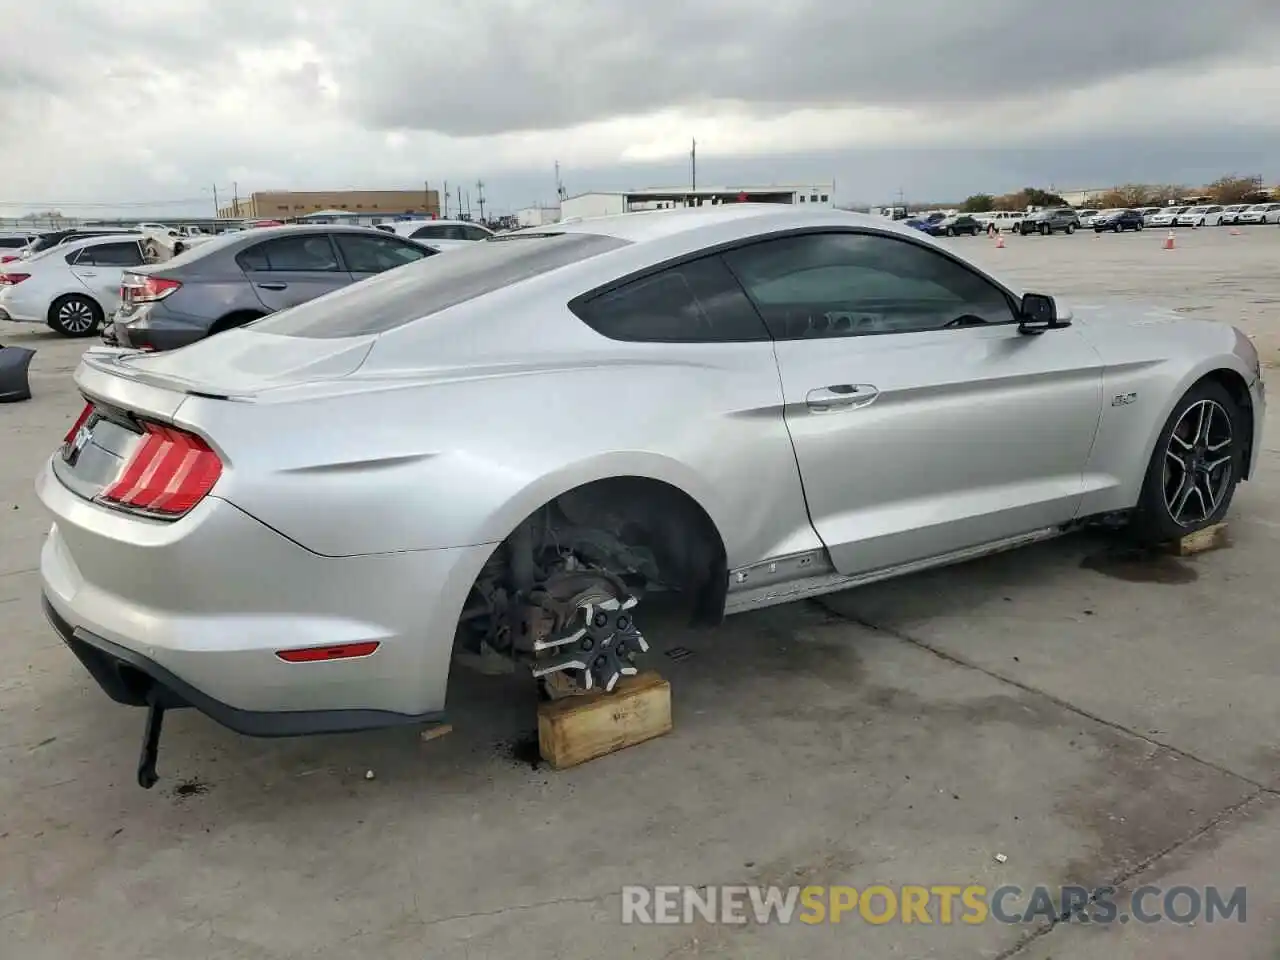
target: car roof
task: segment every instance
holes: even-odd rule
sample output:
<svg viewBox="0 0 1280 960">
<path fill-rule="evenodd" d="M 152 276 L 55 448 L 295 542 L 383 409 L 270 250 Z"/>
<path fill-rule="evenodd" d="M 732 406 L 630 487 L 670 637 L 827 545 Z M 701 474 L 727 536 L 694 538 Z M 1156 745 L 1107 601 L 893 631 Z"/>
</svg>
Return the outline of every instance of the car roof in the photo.
<svg viewBox="0 0 1280 960">
<path fill-rule="evenodd" d="M 547 226 L 515 231 L 507 236 L 531 235 L 550 233 L 587 233 L 607 236 L 633 243 L 654 241 L 685 234 L 689 235 L 730 224 L 740 224 L 744 235 L 781 230 L 829 226 L 836 227 L 864 227 L 918 239 L 919 232 L 887 217 L 828 208 L 809 208 L 789 204 L 733 203 L 709 207 L 640 211 L 595 218 L 576 218 Z"/>
<path fill-rule="evenodd" d="M 63 253 L 69 252 L 73 250 L 108 242 L 120 242 L 127 241 L 136 243 L 142 238 L 137 234 L 95 233 L 95 235 L 75 238 L 50 249 L 55 249 Z"/>
</svg>

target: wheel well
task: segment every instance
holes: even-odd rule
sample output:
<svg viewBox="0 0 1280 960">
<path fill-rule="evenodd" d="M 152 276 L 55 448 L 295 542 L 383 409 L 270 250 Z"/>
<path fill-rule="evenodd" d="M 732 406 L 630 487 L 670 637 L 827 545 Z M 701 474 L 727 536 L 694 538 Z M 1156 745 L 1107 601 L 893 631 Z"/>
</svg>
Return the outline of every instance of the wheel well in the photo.
<svg viewBox="0 0 1280 960">
<path fill-rule="evenodd" d="M 240 310 L 228 314 L 218 319 L 210 329 L 209 336 L 218 333 L 238 327 L 265 316 L 261 311 L 249 310 Z"/>
<path fill-rule="evenodd" d="M 46 320 L 50 322 L 54 319 L 55 310 L 63 302 L 71 298 L 86 300 L 96 310 L 100 321 L 105 318 L 105 312 L 102 307 L 93 296 L 87 293 L 77 292 L 68 292 L 55 297 L 51 302 L 47 314 Z"/>
<path fill-rule="evenodd" d="M 1252 448 L 1254 433 L 1254 412 L 1252 400 L 1247 381 L 1237 371 L 1225 368 L 1220 368 L 1205 375 L 1199 382 L 1212 381 L 1223 387 L 1233 399 L 1243 416 L 1245 424 L 1244 465 L 1244 478 L 1248 479 L 1249 465 L 1252 461 Z"/>
<path fill-rule="evenodd" d="M 623 560 L 621 566 L 645 567 L 649 577 L 680 591 L 689 601 L 691 620 L 695 625 L 712 626 L 723 620 L 728 573 L 726 551 L 721 534 L 702 506 L 684 491 L 668 483 L 644 477 L 626 476 L 597 480 L 562 493 L 535 511 L 512 532 L 499 550 L 516 590 L 527 589 L 535 553 L 548 544 L 586 554 L 603 565 L 611 555 Z"/>
</svg>

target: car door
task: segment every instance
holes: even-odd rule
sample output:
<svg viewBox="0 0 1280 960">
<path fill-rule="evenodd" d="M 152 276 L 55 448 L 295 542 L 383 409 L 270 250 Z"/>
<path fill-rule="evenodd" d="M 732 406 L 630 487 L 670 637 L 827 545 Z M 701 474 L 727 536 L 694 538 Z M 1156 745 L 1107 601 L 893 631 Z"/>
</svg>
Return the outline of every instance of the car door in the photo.
<svg viewBox="0 0 1280 960">
<path fill-rule="evenodd" d="M 240 252 L 235 259 L 249 281 L 255 294 L 266 309 L 271 312 L 298 305 L 350 284 L 353 277 L 341 264 L 329 235 L 321 232 L 306 232 L 267 239 Z"/>
<path fill-rule="evenodd" d="M 1012 296 L 988 277 L 925 241 L 868 231 L 805 233 L 751 245 L 723 255 L 773 333 L 789 428 L 812 521 L 839 572 L 856 574 L 987 544 L 1072 520 L 1081 502 L 1086 464 L 1101 415 L 1102 363 L 1098 353 L 1070 325 L 1038 335 L 1020 334 Z"/>
<path fill-rule="evenodd" d="M 145 260 L 139 243 L 133 239 L 92 244 L 65 256 L 71 271 L 99 303 L 107 317 L 111 316 L 120 304 L 119 292 L 124 270 L 144 264 Z"/>
<path fill-rule="evenodd" d="M 394 268 L 434 255 L 433 251 L 421 245 L 395 237 L 369 232 L 336 233 L 334 238 L 347 270 L 355 281 L 363 280 Z"/>
</svg>

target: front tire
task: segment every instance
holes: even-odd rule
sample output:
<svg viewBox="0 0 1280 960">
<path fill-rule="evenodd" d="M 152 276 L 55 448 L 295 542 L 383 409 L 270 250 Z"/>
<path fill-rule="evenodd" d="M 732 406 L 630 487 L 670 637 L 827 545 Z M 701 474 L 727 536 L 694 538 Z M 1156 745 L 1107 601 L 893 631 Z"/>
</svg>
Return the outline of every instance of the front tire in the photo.
<svg viewBox="0 0 1280 960">
<path fill-rule="evenodd" d="M 1159 543 L 1179 538 L 1219 522 L 1227 512 L 1244 468 L 1246 418 L 1224 386 L 1208 379 L 1194 386 L 1177 404 L 1159 434 L 1147 471 L 1130 530 L 1144 543 Z"/>
<path fill-rule="evenodd" d="M 104 317 L 101 307 L 89 297 L 77 294 L 69 294 L 58 298 L 51 304 L 48 315 L 48 326 L 65 336 L 79 338 L 91 336 L 101 327 Z"/>
<path fill-rule="evenodd" d="M 1066 235 L 1073 235 L 1076 229 L 1075 224 L 1069 224 L 1065 229 Z"/>
</svg>

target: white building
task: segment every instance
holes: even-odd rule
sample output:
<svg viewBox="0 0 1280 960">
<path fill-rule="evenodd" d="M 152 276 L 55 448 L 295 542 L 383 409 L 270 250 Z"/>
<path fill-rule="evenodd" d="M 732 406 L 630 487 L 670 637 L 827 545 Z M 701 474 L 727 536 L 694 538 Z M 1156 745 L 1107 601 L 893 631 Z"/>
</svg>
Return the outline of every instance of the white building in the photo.
<svg viewBox="0 0 1280 960">
<path fill-rule="evenodd" d="M 558 222 L 561 217 L 561 211 L 559 207 L 534 206 L 519 210 L 516 214 L 518 226 L 522 228 L 529 227 L 540 227 Z"/>
<path fill-rule="evenodd" d="M 560 210 L 563 219 L 570 219 L 606 216 L 635 211 L 711 205 L 740 202 L 804 204 L 816 204 L 827 207 L 834 206 L 834 182 L 819 184 L 748 186 L 722 186 L 693 189 L 685 187 L 644 189 L 624 192 L 593 192 L 563 199 Z"/>
</svg>

